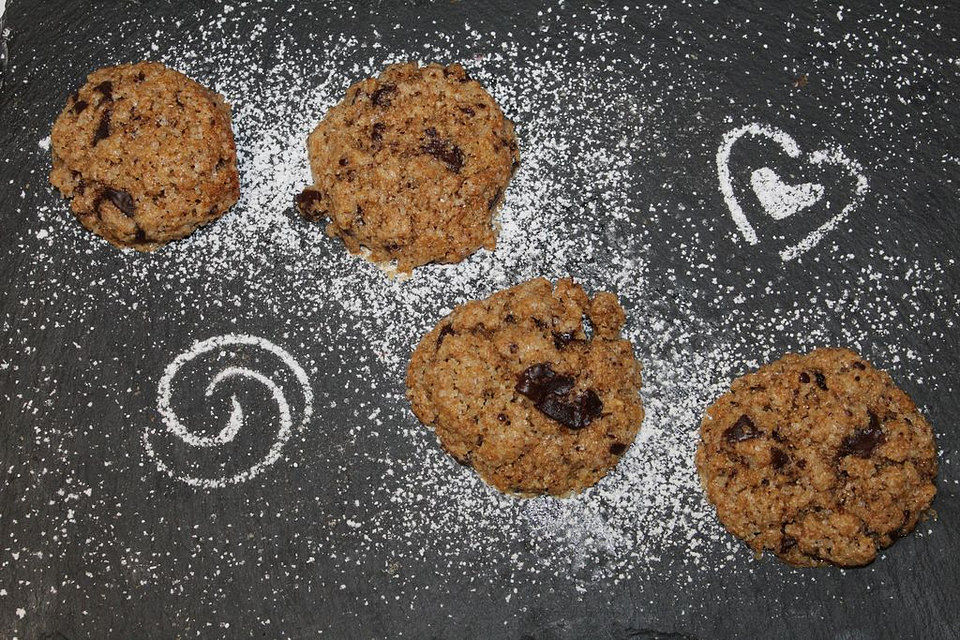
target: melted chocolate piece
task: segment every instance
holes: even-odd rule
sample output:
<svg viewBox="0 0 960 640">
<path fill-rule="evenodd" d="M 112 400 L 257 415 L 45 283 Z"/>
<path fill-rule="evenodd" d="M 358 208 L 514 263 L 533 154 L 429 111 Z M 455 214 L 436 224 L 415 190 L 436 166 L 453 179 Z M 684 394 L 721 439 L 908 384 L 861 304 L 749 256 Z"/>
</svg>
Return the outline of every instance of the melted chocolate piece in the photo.
<svg viewBox="0 0 960 640">
<path fill-rule="evenodd" d="M 79 195 L 83 195 L 86 189 L 86 184 L 83 178 L 81 173 L 71 170 L 71 177 L 78 182 L 76 185 L 75 190 Z"/>
<path fill-rule="evenodd" d="M 736 443 L 760 437 L 762 436 L 762 432 L 758 430 L 752 420 L 744 413 L 732 426 L 725 430 L 724 435 L 725 440 L 730 443 Z"/>
<path fill-rule="evenodd" d="M 809 383 L 811 379 L 810 378 L 809 374 L 805 372 L 801 372 L 800 377 L 799 375 L 800 382 L 805 384 Z"/>
<path fill-rule="evenodd" d="M 602 412 L 603 404 L 597 393 L 593 389 L 588 389 L 578 394 L 578 403 L 580 407 L 582 419 L 586 421 L 583 426 L 587 426 L 594 419 L 600 416 Z"/>
<path fill-rule="evenodd" d="M 558 349 L 562 349 L 572 342 L 576 340 L 575 334 L 571 332 L 552 332 L 554 345 Z"/>
<path fill-rule="evenodd" d="M 470 328 L 470 333 L 474 335 L 480 335 L 488 339 L 493 339 L 494 332 L 486 326 L 483 322 L 479 322 L 476 326 Z"/>
<path fill-rule="evenodd" d="M 110 131 L 111 111 L 107 108 L 103 113 L 99 124 L 92 141 L 92 145 L 96 145 L 101 140 L 110 136 Z"/>
<path fill-rule="evenodd" d="M 857 361 L 859 362 L 854 362 L 852 366 L 857 369 L 863 371 L 861 370 L 865 370 L 866 367 L 864 363 Z"/>
<path fill-rule="evenodd" d="M 87 101 L 77 99 L 74 103 L 72 109 L 72 113 L 76 114 L 80 114 L 82 112 L 86 109 L 88 105 Z"/>
<path fill-rule="evenodd" d="M 548 362 L 529 367 L 522 373 L 516 386 L 516 391 L 532 400 L 535 406 L 541 413 L 573 430 L 578 430 L 584 428 L 601 415 L 603 405 L 598 395 L 590 389 L 581 392 L 572 397 L 568 396 L 574 385 L 574 380 L 571 376 L 556 374 Z"/>
<path fill-rule="evenodd" d="M 790 457 L 785 452 L 778 448 L 771 448 L 771 463 L 774 469 L 778 471 L 780 470 L 790 462 Z"/>
<path fill-rule="evenodd" d="M 885 436 L 879 419 L 873 411 L 868 410 L 869 420 L 868 426 L 857 430 L 842 441 L 838 452 L 839 457 L 853 455 L 863 458 L 869 458 L 876 447 L 885 442 Z"/>
<path fill-rule="evenodd" d="M 779 553 L 785 553 L 797 545 L 797 540 L 791 536 L 783 534 L 779 550 Z"/>
<path fill-rule="evenodd" d="M 814 371 L 814 375 L 816 383 L 819 388 L 823 390 L 827 390 L 828 388 L 826 383 L 826 379 L 823 373 L 819 371 Z"/>
<path fill-rule="evenodd" d="M 316 190 L 308 187 L 295 197 L 295 204 L 302 216 L 306 219 L 312 222 L 318 222 L 326 216 L 326 210 L 320 208 L 320 204 L 323 198 L 323 194 Z"/>
<path fill-rule="evenodd" d="M 104 199 L 103 193 L 101 190 L 95 197 L 93 203 L 91 212 L 84 212 L 84 217 L 88 216 L 95 213 L 98 219 L 102 218 L 100 208 Z"/>
<path fill-rule="evenodd" d="M 913 528 L 909 526 L 912 520 L 912 513 L 907 509 L 903 509 L 903 522 L 895 533 L 895 537 L 899 538 L 907 534 Z"/>
<path fill-rule="evenodd" d="M 471 78 L 468 73 L 464 70 L 452 71 L 449 67 L 445 67 L 443 71 L 444 77 L 449 77 L 455 75 L 460 75 L 459 80 L 460 83 L 464 83 L 469 82 Z"/>
<path fill-rule="evenodd" d="M 459 173 L 464 163 L 464 157 L 460 148 L 451 141 L 439 138 L 435 129 L 431 128 L 425 130 L 429 138 L 426 144 L 421 147 L 421 151 L 436 158 L 445 164 L 447 168 L 455 173 Z"/>
<path fill-rule="evenodd" d="M 390 96 L 397 91 L 396 85 L 388 83 L 384 83 L 374 90 L 371 96 L 371 102 L 375 105 L 381 107 L 390 107 L 392 100 Z"/>
<path fill-rule="evenodd" d="M 444 339 L 447 335 L 455 334 L 454 330 L 452 329 L 450 324 L 445 324 L 441 329 L 436 341 L 436 347 L 439 349 Z"/>
<path fill-rule="evenodd" d="M 118 190 L 110 188 L 105 188 L 101 196 L 110 201 L 116 208 L 129 217 L 133 217 L 136 211 L 136 207 L 131 194 L 123 190 Z"/>
<path fill-rule="evenodd" d="M 371 134 L 371 139 L 375 141 L 380 141 L 382 138 L 382 134 L 386 127 L 383 123 L 377 122 L 372 127 Z"/>
<path fill-rule="evenodd" d="M 474 116 L 475 112 L 472 108 L 468 107 L 459 107 L 459 110 L 463 113 L 469 116 Z"/>
<path fill-rule="evenodd" d="M 107 80 L 107 81 L 102 82 L 94 87 L 94 90 L 100 93 L 104 96 L 105 100 L 113 100 L 112 94 L 113 86 L 111 81 Z"/>
<path fill-rule="evenodd" d="M 559 374 L 553 371 L 552 366 L 548 363 L 543 363 L 530 366 L 522 373 L 515 388 L 517 392 L 529 398 L 535 403 L 539 403 L 547 396 L 553 394 L 565 394 L 573 387 L 574 381 L 572 377 Z"/>
<path fill-rule="evenodd" d="M 536 405 L 541 412 L 572 430 L 577 430 L 587 427 L 595 418 L 600 416 L 602 409 L 602 402 L 593 390 L 589 389 L 578 394 L 573 398 L 569 400 L 555 394 L 548 395 L 544 400 Z"/>
<path fill-rule="evenodd" d="M 496 207 L 500 200 L 503 194 L 503 190 L 500 188 L 498 188 L 495 193 L 493 197 L 489 200 L 487 205 L 488 211 L 492 211 Z"/>
<path fill-rule="evenodd" d="M 145 79 L 145 75 L 142 71 L 137 74 L 136 78 L 136 82 L 140 83 L 144 81 Z"/>
<path fill-rule="evenodd" d="M 609 452 L 614 455 L 618 456 L 623 454 L 627 449 L 627 444 L 616 442 L 611 444 L 609 448 Z"/>
</svg>

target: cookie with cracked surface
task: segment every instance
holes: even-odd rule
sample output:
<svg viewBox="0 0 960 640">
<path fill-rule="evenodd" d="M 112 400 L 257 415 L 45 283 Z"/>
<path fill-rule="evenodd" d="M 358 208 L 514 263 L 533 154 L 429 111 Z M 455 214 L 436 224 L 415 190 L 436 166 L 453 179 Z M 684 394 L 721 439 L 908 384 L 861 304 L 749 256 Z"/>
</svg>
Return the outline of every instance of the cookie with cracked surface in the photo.
<svg viewBox="0 0 960 640">
<path fill-rule="evenodd" d="M 716 506 L 720 522 L 759 554 L 768 550 L 796 566 L 858 566 L 870 563 L 880 550 L 911 531 L 928 508 L 935 494 L 936 452 L 931 426 L 886 372 L 878 370 L 849 349 L 822 348 L 805 355 L 790 354 L 732 382 L 731 389 L 709 407 L 701 425 L 696 464 L 709 500 Z"/>
<path fill-rule="evenodd" d="M 144 62 L 104 68 L 89 75 L 86 84 L 73 94 L 54 125 L 51 138 L 53 163 L 50 180 L 71 201 L 71 209 L 82 225 L 120 248 L 150 250 L 185 236 L 226 212 L 239 198 L 236 150 L 231 126 L 230 107 L 220 95 L 160 63 Z"/>
<path fill-rule="evenodd" d="M 493 250 L 496 240 L 495 217 L 519 157 L 513 125 L 483 86 L 471 79 L 459 64 L 448 65 L 407 63 L 388 66 L 380 75 L 351 85 L 342 101 L 331 109 L 309 136 L 307 145 L 314 184 L 297 196 L 295 203 L 304 217 L 315 222 L 326 220 L 327 235 L 341 238 L 348 249 L 378 263 L 395 261 L 397 270 L 405 273 L 430 262 L 458 262 L 483 247 Z"/>
<path fill-rule="evenodd" d="M 423 338 L 413 355 L 407 373 L 408 396 L 417 417 L 435 431 L 443 448 L 462 464 L 472 466 L 485 481 L 504 492 L 521 495 L 570 495 L 596 483 L 616 465 L 635 439 L 644 415 L 640 395 L 641 373 L 630 342 L 619 337 L 626 317 L 614 293 L 599 293 L 591 299 L 577 283 L 565 278 L 555 283 L 539 278 L 458 307 Z"/>
</svg>

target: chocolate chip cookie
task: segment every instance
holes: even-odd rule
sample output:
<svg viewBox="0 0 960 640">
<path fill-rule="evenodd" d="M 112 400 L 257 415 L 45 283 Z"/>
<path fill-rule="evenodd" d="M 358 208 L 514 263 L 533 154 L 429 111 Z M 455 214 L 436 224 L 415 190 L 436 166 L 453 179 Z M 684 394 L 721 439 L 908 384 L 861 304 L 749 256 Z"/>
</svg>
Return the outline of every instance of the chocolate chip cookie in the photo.
<svg viewBox="0 0 960 640">
<path fill-rule="evenodd" d="M 150 250 L 187 235 L 226 212 L 239 198 L 239 181 L 229 106 L 221 96 L 160 63 L 145 62 L 103 68 L 88 76 L 87 83 L 71 96 L 52 129 L 53 168 L 49 180 L 65 197 L 72 198 L 71 210 L 83 226 L 119 247 Z"/>
<path fill-rule="evenodd" d="M 310 135 L 307 144 L 314 184 L 297 196 L 296 203 L 303 216 L 313 221 L 327 220 L 326 234 L 341 238 L 348 249 L 378 263 L 395 261 L 398 272 L 409 273 L 413 268 L 431 262 L 458 262 L 482 247 L 494 249 L 496 238 L 494 218 L 519 157 L 513 125 L 482 85 L 471 79 L 459 64 L 448 65 L 407 63 L 388 66 L 379 76 L 351 85 L 342 101 L 331 109 Z"/>
<path fill-rule="evenodd" d="M 857 566 L 871 562 L 880 550 L 911 531 L 928 508 L 935 494 L 936 452 L 931 426 L 886 372 L 880 371 L 848 349 L 817 349 L 806 355 L 790 354 L 734 381 L 729 391 L 714 402 L 702 421 L 696 463 L 709 500 L 716 506 L 720 521 L 759 554 L 768 549 L 789 563 L 800 566 L 834 565 Z"/>
<path fill-rule="evenodd" d="M 484 480 L 504 492 L 522 495 L 544 494 L 567 495 L 593 485 L 615 466 L 634 440 L 644 415 L 639 392 L 642 377 L 630 343 L 618 336 L 626 318 L 614 293 L 600 293 L 591 298 L 570 279 L 560 279 L 555 285 L 540 277 L 480 300 L 459 306 L 422 339 L 410 362 L 407 378 L 408 394 L 417 418 L 434 429 L 444 449 L 461 463 L 473 467 Z"/>
</svg>

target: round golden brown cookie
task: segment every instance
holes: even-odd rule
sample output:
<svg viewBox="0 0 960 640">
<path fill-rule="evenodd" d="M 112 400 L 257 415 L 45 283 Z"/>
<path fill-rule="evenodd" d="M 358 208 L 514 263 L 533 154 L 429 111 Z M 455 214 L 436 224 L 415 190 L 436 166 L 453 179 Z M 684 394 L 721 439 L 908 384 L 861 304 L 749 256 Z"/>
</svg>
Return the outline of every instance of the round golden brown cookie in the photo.
<svg viewBox="0 0 960 640">
<path fill-rule="evenodd" d="M 52 129 L 53 168 L 50 179 L 66 198 L 72 198 L 71 210 L 84 226 L 119 247 L 150 250 L 191 233 L 194 229 L 221 216 L 239 197 L 236 151 L 231 127 L 230 108 L 221 96 L 160 63 L 145 62 L 102 68 L 88 76 L 87 83 L 72 96 Z"/>
<path fill-rule="evenodd" d="M 502 491 L 523 495 L 544 494 L 567 495 L 593 485 L 615 465 L 634 440 L 644 415 L 639 393 L 642 377 L 630 343 L 618 337 L 626 316 L 613 293 L 600 293 L 590 299 L 581 287 L 569 279 L 560 279 L 555 286 L 541 277 L 500 292 L 484 300 L 470 302 L 457 308 L 424 337 L 412 356 L 407 375 L 408 394 L 417 418 L 434 429 L 443 447 L 459 462 L 473 467 L 483 479 Z"/>
<path fill-rule="evenodd" d="M 885 371 L 879 371 L 847 349 L 817 349 L 806 355 L 790 354 L 734 381 L 730 390 L 709 407 L 701 426 L 696 463 L 708 497 L 716 507 L 720 521 L 759 554 L 768 549 L 793 565 L 814 566 L 829 563 L 847 567 L 871 563 L 878 551 L 912 530 L 935 496 L 936 453 L 931 426 Z"/>
<path fill-rule="evenodd" d="M 351 253 L 366 253 L 371 262 L 394 262 L 401 273 L 430 262 L 458 262 L 482 247 L 493 249 L 497 236 L 492 222 L 519 157 L 513 127 L 489 93 L 457 64 L 447 65 L 406 63 L 388 66 L 378 78 L 362 80 L 349 88 L 343 100 L 331 109 L 310 135 L 307 143 L 314 184 L 297 196 L 297 207 L 306 218 L 315 221 L 327 219 L 326 234 L 341 238 Z"/>
</svg>

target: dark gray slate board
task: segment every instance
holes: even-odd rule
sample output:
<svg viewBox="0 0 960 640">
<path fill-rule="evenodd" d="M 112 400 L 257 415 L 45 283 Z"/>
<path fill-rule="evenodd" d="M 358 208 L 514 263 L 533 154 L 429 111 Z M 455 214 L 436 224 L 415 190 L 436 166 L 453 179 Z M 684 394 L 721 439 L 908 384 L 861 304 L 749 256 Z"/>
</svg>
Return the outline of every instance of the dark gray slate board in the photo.
<svg viewBox="0 0 960 640">
<path fill-rule="evenodd" d="M 960 385 L 958 234 L 960 14 L 950 3 L 927 7 L 816 3 L 800 10 L 738 2 L 691 7 L 493 2 L 338 4 L 271 2 L 11 1 L 6 18 L 8 54 L 0 103 L 0 463 L 0 637 L 25 639 L 246 637 L 769 638 L 960 638 L 960 511 L 957 506 Z M 934 423 L 942 456 L 935 517 L 863 570 L 794 570 L 771 559 L 757 560 L 719 528 L 696 486 L 691 457 L 700 411 L 732 377 L 784 352 L 821 344 L 852 346 L 892 373 Z M 645 366 L 646 434 L 600 486 L 571 501 L 516 501 L 496 495 L 446 457 L 410 414 L 403 397 L 403 366 L 418 337 L 453 305 L 540 274 L 572 274 L 593 290 L 617 289 L 630 315 L 627 332 Z M 408 284 L 393 283 L 293 216 L 291 198 L 307 179 L 303 137 L 351 82 L 406 57 L 465 62 L 517 122 L 524 162 L 507 196 L 500 247 L 454 267 L 429 267 Z M 144 257 L 119 252 L 81 231 L 47 181 L 49 128 L 70 93 L 99 66 L 144 58 L 160 59 L 224 93 L 233 104 L 245 197 L 227 217 L 174 247 Z M 169 365 L 199 341 L 230 334 L 259 336 L 283 348 L 304 372 L 251 345 L 209 353 L 173 371 L 172 409 L 194 435 L 211 436 L 227 424 L 233 396 L 244 409 L 244 427 L 227 449 L 188 447 L 165 429 L 158 392 Z M 197 489 L 183 477 L 223 478 L 267 460 L 281 430 L 272 390 L 253 380 L 230 378 L 205 395 L 212 377 L 229 365 L 253 368 L 277 384 L 291 411 L 291 432 L 274 462 L 247 481 Z M 730 147 L 731 189 L 760 241 L 752 246 L 738 230 L 720 187 L 717 156 L 725 136 L 755 122 L 767 136 L 743 136 Z M 763 212 L 764 167 L 817 202 L 779 222 Z M 845 218 L 799 259 L 783 260 L 778 253 L 850 206 Z M 304 387 L 312 394 L 312 413 L 306 416 Z"/>
</svg>

